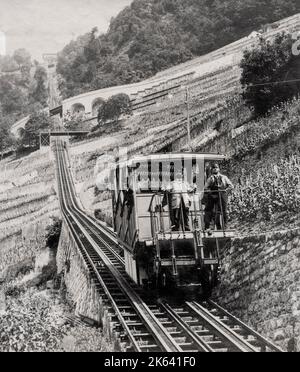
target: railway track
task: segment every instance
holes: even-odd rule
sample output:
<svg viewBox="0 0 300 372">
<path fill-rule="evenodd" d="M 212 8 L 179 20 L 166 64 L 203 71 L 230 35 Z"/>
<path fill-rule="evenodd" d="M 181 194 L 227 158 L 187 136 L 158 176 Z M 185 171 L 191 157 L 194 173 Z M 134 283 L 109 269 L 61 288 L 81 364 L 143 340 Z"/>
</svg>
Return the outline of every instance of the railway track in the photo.
<svg viewBox="0 0 300 372">
<path fill-rule="evenodd" d="M 124 278 L 115 265 L 119 263 L 115 261 L 115 256 L 112 249 L 109 253 L 113 255 L 113 262 L 109 259 L 93 239 L 95 234 L 90 235 L 86 228 L 84 219 L 80 215 L 74 208 L 73 201 L 69 190 L 70 185 L 66 173 L 62 155 L 64 151 L 63 146 L 56 140 L 56 149 L 58 185 L 62 212 L 86 265 L 96 289 L 104 298 L 108 303 L 111 311 L 123 333 L 122 337 L 130 343 L 130 347 L 135 351 L 160 351 L 173 352 L 180 351 L 176 343 L 166 331 L 134 289 Z"/>
<path fill-rule="evenodd" d="M 61 207 L 63 215 L 83 258 L 93 284 L 105 303 L 115 327 L 115 331 L 119 333 L 121 340 L 129 346 L 127 350 L 154 352 L 248 352 L 283 351 L 247 326 L 218 305 L 210 301 L 204 304 L 200 304 L 196 302 L 186 302 L 171 305 L 163 301 L 145 298 L 144 294 L 129 277 L 125 270 L 124 260 L 120 252 L 120 248 L 109 230 L 96 223 L 93 219 L 85 214 L 78 206 L 71 178 L 66 166 L 65 150 L 61 142 L 56 139 L 55 148 L 58 185 Z"/>
<path fill-rule="evenodd" d="M 187 333 L 189 333 L 194 342 L 200 341 L 205 347 L 207 352 L 282 352 L 282 350 L 257 333 L 218 305 L 211 301 L 205 303 L 191 302 L 185 302 L 178 305 L 174 304 L 171 306 L 165 302 L 155 307 L 150 308 L 156 313 L 159 318 L 163 316 L 166 322 L 166 327 L 172 330 L 172 324 L 180 322 L 184 326 Z M 167 319 L 165 316 L 167 313 Z"/>
</svg>

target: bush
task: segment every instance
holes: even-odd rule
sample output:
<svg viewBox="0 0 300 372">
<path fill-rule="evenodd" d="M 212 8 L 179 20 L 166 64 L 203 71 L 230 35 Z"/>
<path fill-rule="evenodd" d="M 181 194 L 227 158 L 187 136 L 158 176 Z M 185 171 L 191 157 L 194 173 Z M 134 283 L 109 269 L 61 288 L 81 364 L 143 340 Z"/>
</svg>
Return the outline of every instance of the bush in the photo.
<svg viewBox="0 0 300 372">
<path fill-rule="evenodd" d="M 300 101 L 296 99 L 288 103 L 284 104 L 280 107 L 275 107 L 272 111 L 270 117 L 263 117 L 256 121 L 252 121 L 240 135 L 231 140 L 231 146 L 234 150 L 234 155 L 236 159 L 241 159 L 248 154 L 253 154 L 265 149 L 277 143 L 276 142 L 285 137 L 292 136 L 294 132 L 299 126 L 299 114 L 300 106 L 299 108 Z"/>
<path fill-rule="evenodd" d="M 47 130 L 51 129 L 52 121 L 48 114 L 43 111 L 35 111 L 30 117 L 24 128 L 20 133 L 21 138 L 20 141 L 20 147 L 28 147 L 36 149 L 39 147 L 39 140 L 40 131 Z"/>
<path fill-rule="evenodd" d="M 108 226 L 112 227 L 113 225 L 112 217 L 107 214 L 100 209 L 96 209 L 94 212 L 95 218 L 103 222 L 105 222 Z"/>
<path fill-rule="evenodd" d="M 259 116 L 267 114 L 271 108 L 292 98 L 300 92 L 300 83 L 293 81 L 300 78 L 300 57 L 292 55 L 292 47 L 294 42 L 291 35 L 283 34 L 277 36 L 273 43 L 262 38 L 257 48 L 245 51 L 243 59 L 241 63 L 242 72 L 241 83 L 244 89 L 243 96 L 247 105 L 254 109 L 255 114 Z M 286 81 L 292 81 L 287 84 Z"/>
<path fill-rule="evenodd" d="M 230 205 L 232 216 L 241 220 L 248 221 L 254 221 L 258 219 L 262 219 L 266 221 L 272 220 L 273 216 L 278 213 L 296 214 L 299 213 L 300 203 L 299 184 L 300 186 L 300 160 L 299 156 L 291 156 L 289 159 L 280 161 L 276 164 L 268 165 L 262 169 L 255 175 L 241 178 L 238 185 L 235 187 Z"/>
<path fill-rule="evenodd" d="M 106 123 L 107 121 L 111 121 L 116 122 L 118 121 L 121 115 L 125 114 L 129 115 L 132 111 L 130 99 L 128 95 L 124 94 L 117 94 L 108 99 L 108 101 L 107 101 L 100 106 L 98 114 L 98 120 L 99 124 L 102 123 Z"/>
<path fill-rule="evenodd" d="M 50 248 L 52 250 L 56 250 L 58 246 L 62 227 L 62 222 L 61 220 L 57 218 L 53 218 L 53 224 L 47 227 L 46 230 L 47 231 L 46 238 L 46 246 Z"/>
<path fill-rule="evenodd" d="M 5 292 L 5 295 L 10 297 L 17 298 L 21 296 L 21 295 L 25 293 L 25 288 L 23 287 L 13 285 L 9 285 Z"/>
</svg>

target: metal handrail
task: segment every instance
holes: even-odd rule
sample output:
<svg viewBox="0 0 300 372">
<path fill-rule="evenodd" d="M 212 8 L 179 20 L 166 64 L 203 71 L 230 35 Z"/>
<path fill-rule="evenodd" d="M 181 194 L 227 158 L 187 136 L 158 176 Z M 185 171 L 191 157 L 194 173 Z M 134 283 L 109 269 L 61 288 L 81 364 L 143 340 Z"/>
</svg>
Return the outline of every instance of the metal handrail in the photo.
<svg viewBox="0 0 300 372">
<path fill-rule="evenodd" d="M 218 203 L 215 204 L 213 213 L 214 215 L 214 229 L 216 229 L 217 225 L 221 224 L 221 230 L 225 233 L 225 225 L 223 205 L 222 203 L 221 194 L 227 192 L 227 188 L 226 190 L 206 190 L 202 192 L 173 192 L 168 190 L 155 192 L 152 197 L 150 203 L 148 211 L 151 215 L 151 218 L 156 218 L 158 213 L 160 213 L 160 219 L 162 218 L 161 215 L 164 211 L 160 207 L 158 211 L 154 208 L 154 201 L 157 200 L 157 196 L 164 197 L 164 193 L 167 192 L 172 196 L 176 196 L 180 198 L 180 203 L 178 208 L 181 217 L 179 223 L 179 231 L 186 232 L 184 220 L 184 212 L 183 208 L 184 204 L 184 196 L 186 195 L 190 196 L 193 195 L 194 197 L 191 201 L 191 206 L 194 208 L 190 214 L 191 216 L 193 211 L 196 217 L 199 214 L 204 214 L 205 212 L 202 207 L 203 204 L 201 199 L 201 195 L 210 194 L 214 194 L 218 193 Z M 171 221 L 173 221 L 172 211 L 169 207 L 169 216 Z M 195 201 L 195 195 L 199 196 L 199 204 Z M 203 224 L 200 220 L 200 226 L 197 228 L 202 229 Z M 193 220 L 191 225 L 193 230 L 195 230 Z M 167 206 L 170 207 L 169 198 L 168 200 Z M 220 218 L 219 224 L 217 224 L 217 218 Z M 161 232 L 165 232 L 164 228 Z M 155 207 L 159 204 L 156 203 Z M 161 228 L 163 227 L 161 223 Z M 162 200 L 159 201 L 162 203 Z"/>
</svg>

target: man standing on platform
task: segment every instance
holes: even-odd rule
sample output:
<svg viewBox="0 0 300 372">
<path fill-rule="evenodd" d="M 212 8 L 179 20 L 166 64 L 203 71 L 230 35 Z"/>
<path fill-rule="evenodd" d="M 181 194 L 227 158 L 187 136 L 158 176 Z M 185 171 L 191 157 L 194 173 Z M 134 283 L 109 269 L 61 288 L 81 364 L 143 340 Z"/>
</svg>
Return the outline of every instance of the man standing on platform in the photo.
<svg viewBox="0 0 300 372">
<path fill-rule="evenodd" d="M 211 220 L 215 217 L 215 223 L 218 230 L 222 230 L 221 220 L 223 220 L 223 230 L 227 230 L 228 216 L 228 191 L 233 190 L 233 185 L 227 176 L 221 174 L 220 169 L 218 163 L 214 163 L 211 168 L 212 174 L 208 179 L 205 186 L 205 218 L 204 216 L 205 224 L 205 231 L 210 229 Z"/>
</svg>

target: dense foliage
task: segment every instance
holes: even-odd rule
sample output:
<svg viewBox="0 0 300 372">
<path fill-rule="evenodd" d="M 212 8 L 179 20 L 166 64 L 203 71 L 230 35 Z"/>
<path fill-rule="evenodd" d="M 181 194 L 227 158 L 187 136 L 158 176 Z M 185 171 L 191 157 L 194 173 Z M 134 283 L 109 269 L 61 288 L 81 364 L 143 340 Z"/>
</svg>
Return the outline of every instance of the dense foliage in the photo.
<svg viewBox="0 0 300 372">
<path fill-rule="evenodd" d="M 118 121 L 121 115 L 125 114 L 129 115 L 132 112 L 130 99 L 128 95 L 124 94 L 118 94 L 111 97 L 101 105 L 100 105 L 98 113 L 98 120 L 99 124 L 102 124 L 108 122 L 106 121 L 111 121 L 116 122 Z"/>
<path fill-rule="evenodd" d="M 288 0 L 284 1 L 272 0 L 216 0 L 212 1 L 202 0 L 134 0 L 131 5 L 125 8 L 116 18 L 112 19 L 108 32 L 98 37 L 96 28 L 89 33 L 68 44 L 60 54 L 57 69 L 62 78 L 60 87 L 64 97 L 72 96 L 90 90 L 139 81 L 169 67 L 214 50 L 242 37 L 249 35 L 253 30 L 259 30 L 263 25 L 277 21 L 300 11 L 300 4 L 298 0 Z"/>
<path fill-rule="evenodd" d="M 46 246 L 53 250 L 56 250 L 58 246 L 59 242 L 59 240 L 62 228 L 62 222 L 61 220 L 57 218 L 53 218 L 53 224 L 48 226 L 46 230 Z"/>
<path fill-rule="evenodd" d="M 254 109 L 256 115 L 264 115 L 273 107 L 296 96 L 300 91 L 300 56 L 295 56 L 292 52 L 294 40 L 291 35 L 280 34 L 276 38 L 272 43 L 262 38 L 257 48 L 253 50 L 246 50 L 241 65 L 243 71 L 241 81 L 244 88 L 243 97 L 247 105 Z"/>
<path fill-rule="evenodd" d="M 11 125 L 19 119 L 35 111 L 40 110 L 47 105 L 47 101 L 48 95 L 46 81 L 47 83 L 47 74 L 44 68 L 35 61 L 32 61 L 30 54 L 25 49 L 20 49 L 15 51 L 12 56 L 8 56 L 0 57 L 0 146 L 0 152 L 10 147 L 14 142 L 9 130 Z"/>
<path fill-rule="evenodd" d="M 14 139 L 11 133 L 10 132 L 10 121 L 6 119 L 2 119 L 1 121 L 0 128 L 0 152 L 2 153 L 5 149 L 9 149 L 14 143 Z"/>
<path fill-rule="evenodd" d="M 241 227 L 246 221 L 255 222 L 265 222 L 275 220 L 282 213 L 285 217 L 285 224 L 289 221 L 288 216 L 296 216 L 299 210 L 300 196 L 300 151 L 298 138 L 300 134 L 299 129 L 300 99 L 296 99 L 274 108 L 268 117 L 263 117 L 246 125 L 245 131 L 238 135 L 230 142 L 232 158 L 229 163 L 228 174 L 233 173 L 234 177 L 233 181 L 235 185 L 230 205 L 232 217 L 238 221 Z"/>
<path fill-rule="evenodd" d="M 231 211 L 233 215 L 243 220 L 253 221 L 258 219 L 262 219 L 267 222 L 272 219 L 276 213 L 298 214 L 300 205 L 299 189 L 300 179 L 300 160 L 299 156 L 292 156 L 288 159 L 281 159 L 278 163 L 266 166 L 255 174 L 240 180 L 240 184 L 236 185 L 231 205 Z"/>
<path fill-rule="evenodd" d="M 40 135 L 40 131 L 46 131 L 51 128 L 51 124 L 52 122 L 50 118 L 46 112 L 40 111 L 36 111 L 30 115 L 31 116 L 26 124 L 24 129 L 20 129 L 19 134 L 20 139 L 19 140 L 21 147 L 36 149 L 39 147 Z"/>
</svg>

